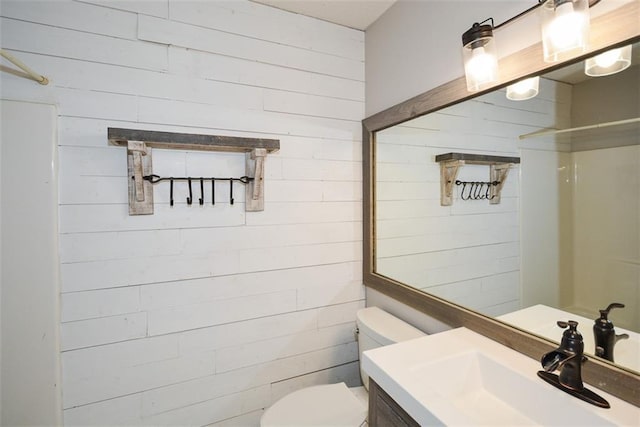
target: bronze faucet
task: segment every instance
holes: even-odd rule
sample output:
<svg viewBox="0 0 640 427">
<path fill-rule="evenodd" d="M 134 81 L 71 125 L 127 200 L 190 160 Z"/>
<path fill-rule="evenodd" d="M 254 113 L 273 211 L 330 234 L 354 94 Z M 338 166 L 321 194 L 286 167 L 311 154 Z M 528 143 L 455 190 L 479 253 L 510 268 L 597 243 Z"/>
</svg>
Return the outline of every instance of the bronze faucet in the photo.
<svg viewBox="0 0 640 427">
<path fill-rule="evenodd" d="M 608 318 L 610 310 L 614 308 L 625 308 L 624 304 L 620 303 L 611 303 L 606 309 L 600 310 L 600 318 L 596 319 L 593 328 L 595 344 L 595 355 L 606 359 L 610 361 L 614 362 L 614 347 L 618 340 L 623 339 L 628 339 L 630 335 L 624 334 L 616 335 L 613 323 Z"/>
<path fill-rule="evenodd" d="M 606 400 L 590 390 L 584 387 L 581 375 L 581 370 L 582 364 L 588 360 L 583 354 L 584 348 L 584 344 L 582 336 L 577 330 L 578 322 L 570 320 L 567 322 L 558 320 L 557 325 L 563 329 L 568 328 L 563 334 L 560 346 L 556 349 L 543 355 L 541 359 L 541 363 L 544 371 L 538 371 L 538 376 L 550 384 L 576 397 L 600 407 L 609 408 L 610 406 Z M 560 368 L 560 374 L 555 376 L 552 372 Z"/>
</svg>

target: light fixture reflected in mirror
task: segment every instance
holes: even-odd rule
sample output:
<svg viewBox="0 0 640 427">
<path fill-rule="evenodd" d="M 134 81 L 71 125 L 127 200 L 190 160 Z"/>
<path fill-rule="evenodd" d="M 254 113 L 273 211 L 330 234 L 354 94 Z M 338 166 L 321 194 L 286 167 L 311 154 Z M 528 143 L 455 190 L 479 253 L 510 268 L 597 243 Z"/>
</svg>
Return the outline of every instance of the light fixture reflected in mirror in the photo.
<svg viewBox="0 0 640 427">
<path fill-rule="evenodd" d="M 468 91 L 473 92 L 487 88 L 497 81 L 498 71 L 498 63 L 493 34 L 493 25 L 474 23 L 472 27 L 462 35 L 464 67 Z"/>
<path fill-rule="evenodd" d="M 626 46 L 610 50 L 588 59 L 585 62 L 585 74 L 596 77 L 610 75 L 622 71 L 630 66 L 631 62 L 632 49 L 632 45 L 628 45 Z"/>
<path fill-rule="evenodd" d="M 543 49 L 545 62 L 555 62 L 571 58 L 584 52 L 587 46 L 589 27 L 589 0 L 547 0 L 540 8 Z"/>
<path fill-rule="evenodd" d="M 538 94 L 539 90 L 539 77 L 535 76 L 530 78 L 519 81 L 511 85 L 507 86 L 506 96 L 509 100 L 520 101 L 530 99 L 534 97 Z"/>
</svg>

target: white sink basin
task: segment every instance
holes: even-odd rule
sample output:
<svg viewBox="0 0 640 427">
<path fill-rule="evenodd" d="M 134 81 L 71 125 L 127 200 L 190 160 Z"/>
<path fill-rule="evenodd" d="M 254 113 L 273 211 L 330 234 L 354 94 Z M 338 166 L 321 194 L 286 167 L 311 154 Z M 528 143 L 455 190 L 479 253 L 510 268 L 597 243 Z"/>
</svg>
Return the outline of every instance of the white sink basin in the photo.
<svg viewBox="0 0 640 427">
<path fill-rule="evenodd" d="M 361 363 L 366 372 L 421 425 L 494 425 L 586 426 L 637 425 L 640 420 L 640 409 L 598 390 L 591 388 L 610 402 L 612 409 L 598 408 L 560 391 L 538 378 L 539 363 L 531 359 L 464 328 L 449 331 L 365 352 Z"/>
<path fill-rule="evenodd" d="M 577 406 L 562 404 L 562 408 L 542 381 L 530 379 L 495 361 L 478 351 L 471 351 L 420 366 L 410 370 L 414 376 L 428 383 L 438 397 L 437 402 L 438 407 L 431 412 L 448 425 L 456 424 L 475 425 L 500 425 L 504 426 L 525 425 L 577 425 L 581 426 L 594 424 L 606 426 L 615 425 Z"/>
</svg>

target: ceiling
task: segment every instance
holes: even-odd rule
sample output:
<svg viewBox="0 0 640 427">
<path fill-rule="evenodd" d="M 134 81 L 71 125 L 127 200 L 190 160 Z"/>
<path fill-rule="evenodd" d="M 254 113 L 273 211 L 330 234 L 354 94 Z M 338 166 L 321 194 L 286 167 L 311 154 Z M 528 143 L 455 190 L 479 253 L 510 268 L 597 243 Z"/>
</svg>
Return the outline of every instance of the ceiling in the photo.
<svg viewBox="0 0 640 427">
<path fill-rule="evenodd" d="M 271 6 L 288 11 L 334 23 L 359 30 L 364 30 L 381 16 L 396 0 L 250 0 L 255 2 Z"/>
</svg>

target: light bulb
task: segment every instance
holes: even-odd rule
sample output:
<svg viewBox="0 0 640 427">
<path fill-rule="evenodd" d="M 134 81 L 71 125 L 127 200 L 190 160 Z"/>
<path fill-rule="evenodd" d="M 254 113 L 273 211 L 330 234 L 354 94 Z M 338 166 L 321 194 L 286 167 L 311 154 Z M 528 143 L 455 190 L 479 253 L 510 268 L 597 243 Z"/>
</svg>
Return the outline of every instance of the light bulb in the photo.
<svg viewBox="0 0 640 427">
<path fill-rule="evenodd" d="M 549 37 L 554 46 L 558 49 L 565 49 L 574 45 L 579 42 L 580 34 L 580 29 L 583 24 L 583 20 L 579 13 L 575 13 L 572 2 L 567 2 L 560 5 L 556 8 L 556 16 L 552 23 L 549 26 Z"/>
<path fill-rule="evenodd" d="M 497 64 L 494 56 L 487 53 L 483 47 L 477 47 L 479 48 L 473 49 L 471 58 L 467 63 L 466 68 L 466 72 L 479 84 L 494 80 L 495 70 Z"/>
<path fill-rule="evenodd" d="M 534 97 L 538 94 L 539 82 L 539 77 L 535 76 L 530 78 L 519 81 L 507 87 L 507 91 L 506 96 L 508 99 L 518 101 L 522 100 L 526 100 Z"/>
<path fill-rule="evenodd" d="M 589 23 L 589 8 L 587 0 L 549 0 L 541 7 L 542 37 L 545 62 L 553 62 L 571 58 L 585 51 L 587 46 Z"/>
<path fill-rule="evenodd" d="M 511 86 L 513 86 L 513 90 L 515 94 L 521 95 L 526 93 L 530 90 L 530 86 L 528 81 L 524 80 L 526 81 L 520 81 Z"/>
<path fill-rule="evenodd" d="M 612 66 L 620 57 L 621 49 L 613 49 L 596 56 L 594 59 L 597 66 L 605 68 Z"/>
</svg>

